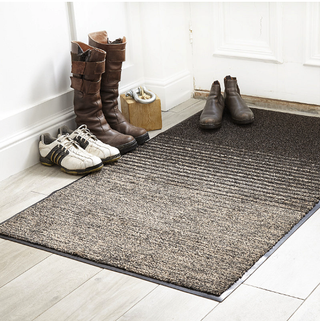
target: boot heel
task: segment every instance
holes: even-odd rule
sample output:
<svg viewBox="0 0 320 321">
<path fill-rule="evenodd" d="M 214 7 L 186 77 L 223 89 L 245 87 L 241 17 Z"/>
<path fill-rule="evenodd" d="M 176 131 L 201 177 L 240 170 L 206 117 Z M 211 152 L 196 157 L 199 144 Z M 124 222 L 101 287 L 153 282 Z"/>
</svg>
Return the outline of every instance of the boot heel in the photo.
<svg viewBox="0 0 320 321">
<path fill-rule="evenodd" d="M 54 164 L 53 162 L 48 159 L 44 157 L 40 156 L 40 163 L 45 166 L 53 166 Z"/>
</svg>

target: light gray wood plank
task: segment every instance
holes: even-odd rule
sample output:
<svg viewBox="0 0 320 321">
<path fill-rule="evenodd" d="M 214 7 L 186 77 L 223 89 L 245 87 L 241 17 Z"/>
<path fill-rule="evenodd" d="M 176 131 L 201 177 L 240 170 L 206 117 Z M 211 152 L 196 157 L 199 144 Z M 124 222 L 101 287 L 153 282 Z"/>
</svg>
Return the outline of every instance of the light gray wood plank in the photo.
<svg viewBox="0 0 320 321">
<path fill-rule="evenodd" d="M 2 206 L 0 208 L 0 223 L 10 218 L 21 211 L 38 202 L 48 196 L 42 194 L 31 192 L 24 191 L 20 195 L 16 195 L 16 199 L 14 199 L 13 195 L 8 198 L 8 202 Z"/>
<path fill-rule="evenodd" d="M 171 112 L 179 113 L 182 112 L 187 109 L 197 104 L 201 103 L 206 100 L 200 100 L 192 98 L 190 98 L 190 99 L 176 106 L 169 110 Z"/>
<path fill-rule="evenodd" d="M 141 301 L 119 319 L 119 321 L 161 321 L 168 320 L 195 321 L 202 320 L 212 309 L 218 305 L 218 302 L 169 288 L 163 286 L 159 286 Z"/>
<path fill-rule="evenodd" d="M 320 282 L 320 259 L 319 255 L 320 249 L 320 210 L 318 210 L 288 239 L 282 244 L 280 248 L 276 250 L 274 254 L 270 257 L 247 279 L 245 283 L 254 286 L 276 292 L 303 299 L 306 299 L 314 289 Z"/>
<path fill-rule="evenodd" d="M 79 178 L 79 176 L 69 175 L 63 172 L 57 167 L 48 167 L 38 164 L 28 169 L 10 177 L 0 183 L 0 188 L 1 192 L 0 197 L 0 222 L 2 222 L 19 212 L 41 200 L 53 192 L 71 183 Z"/>
<path fill-rule="evenodd" d="M 158 286 L 156 284 L 145 281 L 119 273 L 103 270 L 81 286 L 65 298 L 52 307 L 36 319 L 38 321 L 75 320 L 73 321 L 88 320 L 116 320 L 140 300 Z"/>
<path fill-rule="evenodd" d="M 2 240 L 0 243 L 0 287 L 8 283 L 46 258 L 51 255 L 50 253 L 9 241 Z"/>
<path fill-rule="evenodd" d="M 0 315 L 2 319 L 7 321 L 12 320 L 26 321 L 34 319 L 66 296 L 96 274 L 102 270 L 99 268 L 55 255 L 52 255 L 47 258 L 7 284 L 0 288 Z"/>
<path fill-rule="evenodd" d="M 320 320 L 320 283 L 315 290 L 312 293 L 304 302 L 300 307 L 293 315 L 289 320 L 290 321 L 316 321 Z"/>
<path fill-rule="evenodd" d="M 190 117 L 203 109 L 205 103 L 206 102 L 201 100 L 195 103 L 190 106 L 185 107 L 184 109 L 178 112 L 175 112 L 172 110 L 165 112 L 162 113 L 162 117 L 163 125 L 161 130 L 150 131 L 149 134 L 150 138 L 152 138 L 163 132 L 176 125 L 182 121 Z"/>
<path fill-rule="evenodd" d="M 225 300 L 216 307 L 208 316 L 203 319 L 203 321 L 218 321 L 216 320 L 237 321 L 287 321 L 290 317 L 297 309 L 301 305 L 303 301 L 299 299 L 260 289 L 244 285 L 242 285 L 237 289 Z"/>
</svg>

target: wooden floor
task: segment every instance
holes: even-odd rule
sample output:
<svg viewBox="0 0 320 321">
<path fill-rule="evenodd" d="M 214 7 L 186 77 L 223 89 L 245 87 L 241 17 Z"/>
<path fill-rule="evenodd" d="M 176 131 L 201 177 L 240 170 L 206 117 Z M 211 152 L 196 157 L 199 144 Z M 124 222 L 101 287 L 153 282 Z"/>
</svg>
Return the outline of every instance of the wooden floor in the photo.
<svg viewBox="0 0 320 321">
<path fill-rule="evenodd" d="M 0 321 L 17 320 L 55 320 L 140 320 L 225 321 L 240 320 L 249 321 L 320 320 L 320 211 L 318 211 L 301 227 L 243 284 L 221 303 L 216 302 L 132 277 L 99 268 L 43 251 L 5 240 L 0 239 Z M 20 173 L 0 182 L 0 223 L 27 207 L 33 204 L 78 178 L 61 172 L 57 167 L 49 168 L 38 164 Z M 204 105 L 204 100 L 191 99 L 163 114 L 163 131 L 202 109 Z M 152 137 L 162 131 L 149 132 Z"/>
</svg>

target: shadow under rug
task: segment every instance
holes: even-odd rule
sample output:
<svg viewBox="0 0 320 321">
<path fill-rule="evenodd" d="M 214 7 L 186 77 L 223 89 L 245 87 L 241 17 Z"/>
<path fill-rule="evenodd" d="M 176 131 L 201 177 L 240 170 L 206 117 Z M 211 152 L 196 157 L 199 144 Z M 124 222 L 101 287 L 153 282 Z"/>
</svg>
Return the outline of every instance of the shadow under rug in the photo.
<svg viewBox="0 0 320 321">
<path fill-rule="evenodd" d="M 51 195 L 0 225 L 1 236 L 61 252 L 103 266 L 211 298 L 218 299 L 299 222 L 318 203 L 320 196 L 320 118 L 309 117 L 254 109 L 255 123 L 246 126 L 234 125 L 226 114 L 221 129 L 206 131 L 198 128 L 199 113 L 161 134 L 131 153 L 124 156 L 114 165 L 106 166 L 99 172 L 88 175 Z"/>
</svg>

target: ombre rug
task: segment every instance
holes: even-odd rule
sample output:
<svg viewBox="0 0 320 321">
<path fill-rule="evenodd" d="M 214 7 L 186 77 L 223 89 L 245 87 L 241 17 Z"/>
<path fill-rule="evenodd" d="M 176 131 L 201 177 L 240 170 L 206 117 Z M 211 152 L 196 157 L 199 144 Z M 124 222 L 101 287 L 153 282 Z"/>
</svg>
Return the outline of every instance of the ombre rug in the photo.
<svg viewBox="0 0 320 321">
<path fill-rule="evenodd" d="M 52 251 L 94 264 L 218 300 L 241 280 L 247 272 L 292 230 L 318 202 L 320 197 L 320 118 L 301 116 L 254 109 L 255 121 L 252 125 L 242 126 L 233 124 L 227 114 L 220 130 L 202 131 L 198 126 L 199 113 L 156 137 L 133 152 L 122 157 L 116 164 L 104 167 L 101 172 L 91 174 L 54 193 L 0 225 L 0 234 L 4 237 Z"/>
</svg>

